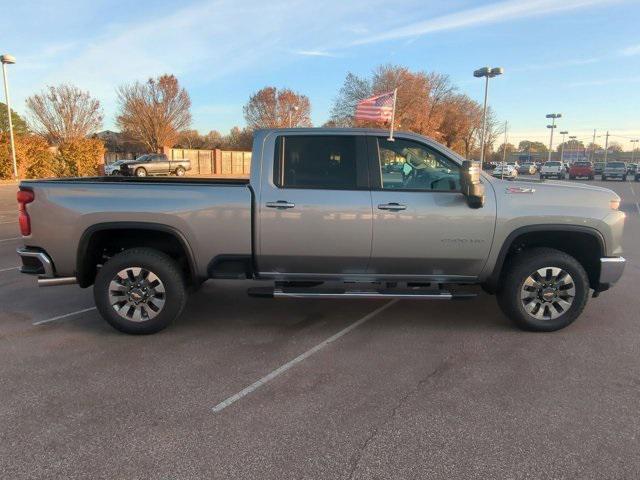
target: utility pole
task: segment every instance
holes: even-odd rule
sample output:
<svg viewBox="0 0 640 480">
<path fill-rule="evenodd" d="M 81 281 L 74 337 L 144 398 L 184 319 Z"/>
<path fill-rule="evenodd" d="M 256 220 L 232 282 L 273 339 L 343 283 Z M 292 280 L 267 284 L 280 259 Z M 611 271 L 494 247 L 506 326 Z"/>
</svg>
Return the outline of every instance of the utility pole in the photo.
<svg viewBox="0 0 640 480">
<path fill-rule="evenodd" d="M 632 165 L 634 163 L 635 155 L 635 144 L 639 142 L 639 140 L 637 139 L 632 139 L 630 141 L 632 145 L 632 152 L 631 161 Z"/>
<path fill-rule="evenodd" d="M 608 147 L 609 131 L 607 131 L 605 137 L 605 143 L 604 158 L 604 162 L 606 166 L 608 154 Z"/>
<path fill-rule="evenodd" d="M 590 154 L 590 161 L 592 162 L 594 161 L 595 147 L 596 133 L 596 129 L 594 129 L 593 132 L 593 136 Z"/>
</svg>

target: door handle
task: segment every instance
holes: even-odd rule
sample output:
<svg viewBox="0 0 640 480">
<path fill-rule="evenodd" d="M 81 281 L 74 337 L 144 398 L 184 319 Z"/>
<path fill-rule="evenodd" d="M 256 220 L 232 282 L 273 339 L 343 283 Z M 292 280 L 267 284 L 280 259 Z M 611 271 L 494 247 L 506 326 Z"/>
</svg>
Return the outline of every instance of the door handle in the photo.
<svg viewBox="0 0 640 480">
<path fill-rule="evenodd" d="M 283 209 L 290 209 L 295 207 L 295 203 L 286 202 L 288 201 L 278 200 L 280 201 L 272 202 L 268 202 L 266 203 L 266 207 L 270 208 Z"/>
<path fill-rule="evenodd" d="M 383 210 L 395 211 L 406 210 L 407 206 L 403 204 L 395 203 L 397 202 L 391 202 L 393 203 L 384 204 L 380 204 L 378 205 L 378 209 Z"/>
</svg>

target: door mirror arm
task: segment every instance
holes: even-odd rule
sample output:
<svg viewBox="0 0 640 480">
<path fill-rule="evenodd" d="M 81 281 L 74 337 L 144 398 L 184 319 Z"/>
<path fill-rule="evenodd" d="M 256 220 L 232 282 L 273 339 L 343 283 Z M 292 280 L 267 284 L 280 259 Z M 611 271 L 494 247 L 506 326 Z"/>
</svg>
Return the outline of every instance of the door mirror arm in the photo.
<svg viewBox="0 0 640 480">
<path fill-rule="evenodd" d="M 464 160 L 462 165 L 461 174 L 461 190 L 467 201 L 468 206 L 471 208 L 480 208 L 484 206 L 485 192 L 484 186 L 480 179 L 480 167 L 479 162 L 475 162 L 468 160 Z"/>
</svg>

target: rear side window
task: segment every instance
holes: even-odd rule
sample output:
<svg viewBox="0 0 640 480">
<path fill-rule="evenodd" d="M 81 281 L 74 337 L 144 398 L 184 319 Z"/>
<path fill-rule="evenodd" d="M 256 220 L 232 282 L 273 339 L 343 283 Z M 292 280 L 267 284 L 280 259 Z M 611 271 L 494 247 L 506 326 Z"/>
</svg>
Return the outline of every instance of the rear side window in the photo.
<svg viewBox="0 0 640 480">
<path fill-rule="evenodd" d="M 356 189 L 358 184 L 357 161 L 357 140 L 356 136 L 340 135 L 333 136 L 315 135 L 279 136 L 276 143 L 276 159 L 274 167 L 274 183 L 281 188 L 351 189 Z"/>
</svg>

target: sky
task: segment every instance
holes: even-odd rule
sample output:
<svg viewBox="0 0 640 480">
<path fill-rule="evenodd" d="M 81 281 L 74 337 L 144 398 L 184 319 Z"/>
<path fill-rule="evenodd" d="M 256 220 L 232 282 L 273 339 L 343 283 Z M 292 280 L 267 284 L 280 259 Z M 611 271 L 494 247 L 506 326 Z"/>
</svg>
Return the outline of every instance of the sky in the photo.
<svg viewBox="0 0 640 480">
<path fill-rule="evenodd" d="M 224 133 L 235 125 L 244 126 L 242 107 L 252 93 L 265 86 L 286 87 L 307 95 L 311 99 L 313 124 L 320 125 L 329 118 L 331 105 L 348 72 L 367 77 L 377 65 L 388 64 L 448 74 L 460 91 L 482 102 L 485 82 L 472 76 L 473 70 L 483 66 L 503 66 L 505 74 L 490 81 L 489 103 L 501 121 L 508 121 L 508 141 L 515 144 L 524 139 L 548 142 L 547 113 L 562 113 L 558 128 L 589 142 L 595 128 L 601 145 L 605 135 L 629 148 L 628 139 L 640 137 L 640 0 L 519 0 L 495 1 L 447 0 L 242 0 L 190 1 L 58 0 L 34 1 L 0 0 L 0 52 L 15 55 L 17 63 L 8 67 L 13 108 L 24 115 L 26 98 L 51 84 L 71 83 L 99 98 L 105 111 L 104 128 L 115 129 L 117 86 L 164 73 L 174 73 L 192 96 L 193 127 L 204 133 L 214 129 Z"/>
</svg>

